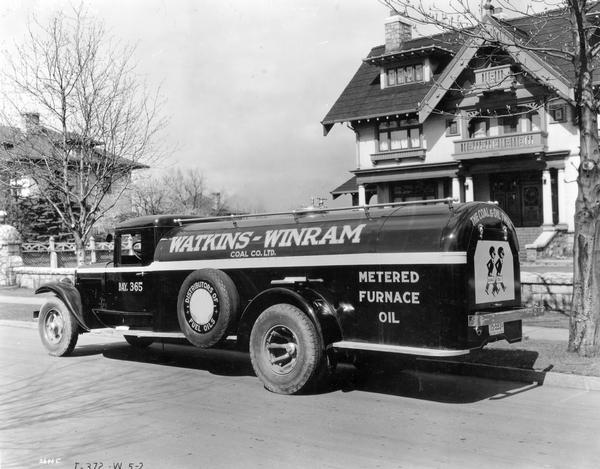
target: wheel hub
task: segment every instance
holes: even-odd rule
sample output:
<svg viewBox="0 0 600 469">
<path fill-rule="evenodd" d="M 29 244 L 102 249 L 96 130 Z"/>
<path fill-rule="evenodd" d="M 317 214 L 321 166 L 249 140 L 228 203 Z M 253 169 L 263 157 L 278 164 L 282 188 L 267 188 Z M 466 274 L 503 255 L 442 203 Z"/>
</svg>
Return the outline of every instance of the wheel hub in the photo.
<svg viewBox="0 0 600 469">
<path fill-rule="evenodd" d="M 55 344 L 60 342 L 62 338 L 64 332 L 64 328 L 65 324 L 61 314 L 57 310 L 53 310 L 48 313 L 46 318 L 45 325 L 45 333 L 47 340 L 51 343 Z"/>
<path fill-rule="evenodd" d="M 298 356 L 298 340 L 294 333 L 288 328 L 282 325 L 278 325 L 271 328 L 265 336 L 264 347 L 271 366 L 272 371 L 277 374 L 286 374 L 292 371 L 297 362 Z"/>
</svg>

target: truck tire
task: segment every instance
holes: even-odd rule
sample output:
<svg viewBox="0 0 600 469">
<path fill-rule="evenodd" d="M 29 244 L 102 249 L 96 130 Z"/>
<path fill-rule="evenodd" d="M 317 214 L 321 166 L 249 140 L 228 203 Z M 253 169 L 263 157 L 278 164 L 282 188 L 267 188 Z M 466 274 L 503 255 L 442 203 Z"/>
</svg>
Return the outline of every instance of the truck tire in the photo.
<svg viewBox="0 0 600 469">
<path fill-rule="evenodd" d="M 282 394 L 294 394 L 310 390 L 318 384 L 323 375 L 322 370 L 325 365 L 321 338 L 315 326 L 308 316 L 295 306 L 288 304 L 276 304 L 263 311 L 253 326 L 250 337 L 250 356 L 255 373 L 269 391 Z"/>
<path fill-rule="evenodd" d="M 71 354 L 75 347 L 78 339 L 79 331 L 79 325 L 65 304 L 58 298 L 52 298 L 44 303 L 40 311 L 38 323 L 38 330 L 43 344 L 51 355 L 56 356 L 67 356 Z"/>
<path fill-rule="evenodd" d="M 139 337 L 135 336 L 125 335 L 124 338 L 128 344 L 136 348 L 141 349 L 146 348 L 151 345 L 155 340 L 150 337 Z"/>
<path fill-rule="evenodd" d="M 209 348 L 225 338 L 230 326 L 237 318 L 240 307 L 239 295 L 236 286 L 228 275 L 220 270 L 210 269 L 203 269 L 191 273 L 184 281 L 180 289 L 178 297 L 177 310 L 179 325 L 186 338 L 195 346 L 203 348 Z"/>
</svg>

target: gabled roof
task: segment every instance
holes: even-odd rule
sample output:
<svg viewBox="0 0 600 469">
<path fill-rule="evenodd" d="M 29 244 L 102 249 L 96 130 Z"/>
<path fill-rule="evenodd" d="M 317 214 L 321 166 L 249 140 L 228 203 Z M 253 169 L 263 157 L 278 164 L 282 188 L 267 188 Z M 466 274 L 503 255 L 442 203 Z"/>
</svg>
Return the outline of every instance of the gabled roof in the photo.
<svg viewBox="0 0 600 469">
<path fill-rule="evenodd" d="M 423 37 L 405 41 L 400 50 L 386 53 L 384 45 L 373 48 L 356 73 L 322 121 L 326 133 L 336 123 L 415 112 L 419 112 L 421 121 L 425 120 L 430 113 L 444 96 L 447 90 L 466 67 L 476 51 L 484 43 L 483 34 L 479 38 L 473 37 L 465 42 L 464 36 L 461 40 L 458 33 L 446 33 L 433 36 Z M 573 91 L 574 69 L 570 61 L 543 53 L 542 48 L 549 46 L 561 49 L 565 43 L 571 43 L 571 32 L 565 12 L 546 12 L 541 21 L 532 21 L 531 17 L 524 17 L 503 21 L 491 16 L 479 26 L 494 30 L 495 34 L 515 36 L 530 48 L 530 50 L 514 47 L 507 50 L 510 56 L 535 78 L 565 99 L 573 100 Z M 381 89 L 379 80 L 380 68 L 385 59 L 395 55 L 401 57 L 410 52 L 417 52 L 429 48 L 455 55 L 450 62 L 432 82 L 398 86 Z"/>
<path fill-rule="evenodd" d="M 0 126 L 0 145 L 4 147 L 0 149 L 0 157 L 2 157 L 2 151 L 8 152 L 20 157 L 27 158 L 33 161 L 38 160 L 42 160 L 52 155 L 63 143 L 62 134 L 46 127 L 39 125 L 35 130 L 26 132 L 14 127 Z M 148 168 L 148 166 L 125 158 L 117 157 L 111 154 L 112 160 L 118 167 L 122 167 L 124 171 Z M 67 144 L 74 148 L 82 145 L 82 138 L 75 133 L 69 132 L 67 135 Z M 98 142 L 93 142 L 92 147 L 96 157 L 101 159 L 105 151 L 97 148 Z M 74 151 L 72 161 L 78 161 Z"/>
</svg>

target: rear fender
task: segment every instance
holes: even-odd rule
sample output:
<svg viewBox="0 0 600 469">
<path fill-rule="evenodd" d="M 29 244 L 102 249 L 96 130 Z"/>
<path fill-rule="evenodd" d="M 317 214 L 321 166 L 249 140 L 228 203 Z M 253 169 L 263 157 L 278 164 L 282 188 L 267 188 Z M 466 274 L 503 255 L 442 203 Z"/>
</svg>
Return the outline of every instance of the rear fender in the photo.
<svg viewBox="0 0 600 469">
<path fill-rule="evenodd" d="M 238 330 L 238 344 L 244 349 L 248 348 L 250 333 L 254 323 L 260 314 L 270 306 L 280 303 L 292 304 L 302 310 L 311 320 L 317 329 L 318 334 L 322 339 L 322 343 L 324 350 L 329 343 L 340 340 L 341 333 L 334 315 L 334 310 L 327 299 L 311 288 L 303 288 L 298 290 L 282 287 L 275 287 L 262 292 L 251 301 L 242 313 Z"/>
<path fill-rule="evenodd" d="M 81 296 L 79 292 L 72 284 L 64 282 L 50 282 L 39 287 L 35 292 L 36 294 L 45 293 L 53 293 L 64 303 L 83 330 L 88 331 L 90 330 L 85 323 L 83 319 Z"/>
</svg>

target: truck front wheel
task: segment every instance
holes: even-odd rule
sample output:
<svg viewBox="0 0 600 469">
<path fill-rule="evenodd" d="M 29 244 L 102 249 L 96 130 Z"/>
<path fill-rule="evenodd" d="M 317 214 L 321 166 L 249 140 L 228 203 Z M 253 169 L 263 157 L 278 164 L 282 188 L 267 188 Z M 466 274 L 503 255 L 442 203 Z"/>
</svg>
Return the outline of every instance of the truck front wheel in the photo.
<svg viewBox="0 0 600 469">
<path fill-rule="evenodd" d="M 56 356 L 66 356 L 72 353 L 78 340 L 79 327 L 75 319 L 64 303 L 59 298 L 53 298 L 46 301 L 40 310 L 38 328 L 42 342 L 51 355 Z"/>
<path fill-rule="evenodd" d="M 264 310 L 258 318 L 252 329 L 250 337 L 250 354 L 253 367 L 256 374 L 267 389 L 273 392 L 283 394 L 293 394 L 305 391 L 317 384 L 322 375 L 321 370 L 324 365 L 324 354 L 322 348 L 322 341 L 315 326 L 308 316 L 295 306 L 288 304 L 276 304 Z"/>
</svg>

